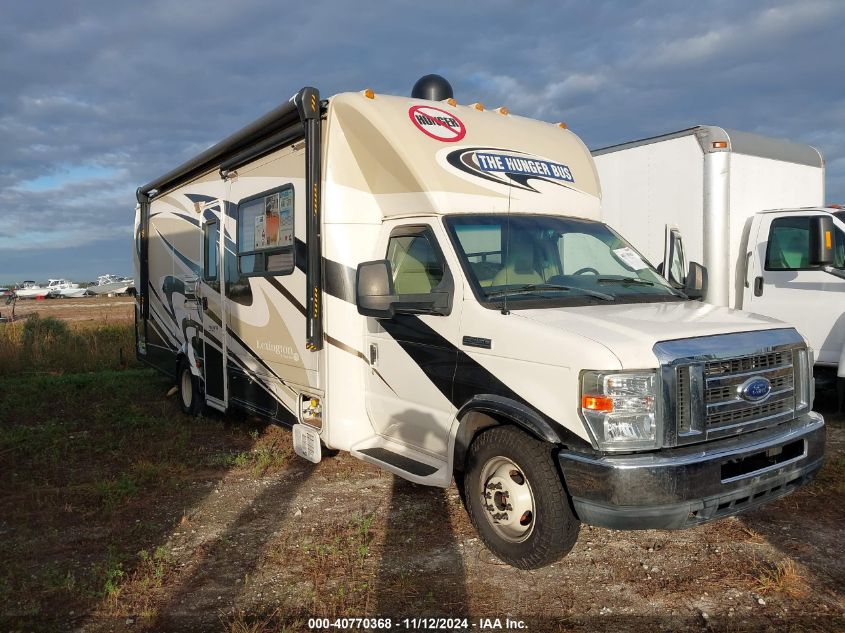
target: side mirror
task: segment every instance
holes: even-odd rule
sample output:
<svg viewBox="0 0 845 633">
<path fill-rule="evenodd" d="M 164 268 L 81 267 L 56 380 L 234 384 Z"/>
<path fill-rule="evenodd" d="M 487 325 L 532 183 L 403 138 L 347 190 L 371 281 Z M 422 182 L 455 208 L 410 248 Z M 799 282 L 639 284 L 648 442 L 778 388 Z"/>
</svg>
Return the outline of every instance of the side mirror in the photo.
<svg viewBox="0 0 845 633">
<path fill-rule="evenodd" d="M 810 217 L 809 254 L 809 262 L 810 266 L 831 266 L 834 262 L 834 246 L 833 239 L 834 229 L 833 220 L 830 215 L 819 215 Z"/>
<path fill-rule="evenodd" d="M 397 314 L 419 314 L 448 315 L 451 311 L 452 283 L 451 277 L 447 276 L 436 289 L 428 293 L 412 294 L 397 294 L 394 285 L 391 264 L 387 259 L 365 262 L 358 265 L 356 277 L 356 301 L 359 314 L 376 318 L 390 319 Z"/>
<path fill-rule="evenodd" d="M 701 300 L 706 296 L 707 286 L 707 271 L 705 267 L 695 262 L 690 262 L 689 267 L 684 286 L 684 292 L 690 299 Z"/>
<path fill-rule="evenodd" d="M 377 318 L 390 318 L 394 316 L 393 302 L 396 298 L 392 277 L 391 267 L 388 260 L 377 260 L 359 264 L 356 276 L 356 301 L 359 314 Z"/>
</svg>

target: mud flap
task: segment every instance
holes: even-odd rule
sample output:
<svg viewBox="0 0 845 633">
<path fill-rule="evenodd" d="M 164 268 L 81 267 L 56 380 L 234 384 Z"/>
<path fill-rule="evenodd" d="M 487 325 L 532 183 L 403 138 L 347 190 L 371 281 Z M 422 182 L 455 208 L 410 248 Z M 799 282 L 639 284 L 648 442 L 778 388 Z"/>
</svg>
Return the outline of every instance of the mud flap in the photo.
<svg viewBox="0 0 845 633">
<path fill-rule="evenodd" d="M 321 462 L 321 445 L 319 435 L 316 430 L 310 428 L 302 424 L 295 424 L 293 427 L 293 445 L 295 453 L 301 457 L 315 464 Z"/>
</svg>

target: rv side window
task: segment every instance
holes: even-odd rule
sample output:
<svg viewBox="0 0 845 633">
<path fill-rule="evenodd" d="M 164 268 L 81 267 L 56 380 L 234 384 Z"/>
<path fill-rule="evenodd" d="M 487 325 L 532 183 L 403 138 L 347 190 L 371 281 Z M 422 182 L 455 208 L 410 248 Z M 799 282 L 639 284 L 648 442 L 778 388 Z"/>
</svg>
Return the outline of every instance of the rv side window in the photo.
<svg viewBox="0 0 845 633">
<path fill-rule="evenodd" d="M 292 185 L 286 185 L 241 201 L 238 208 L 238 256 L 240 273 L 246 276 L 257 275 L 285 275 L 293 272 L 295 265 L 294 214 L 294 190 Z"/>
<path fill-rule="evenodd" d="M 387 258 L 391 265 L 395 290 L 399 294 L 428 294 L 444 279 L 444 261 L 439 251 L 433 243 L 434 238 L 428 232 L 420 232 L 412 235 L 408 234 L 394 235 L 390 237 L 387 250 Z"/>
<path fill-rule="evenodd" d="M 216 281 L 218 278 L 218 254 L 219 236 L 218 221 L 213 221 L 204 225 L 204 257 L 203 276 L 206 281 Z"/>
</svg>

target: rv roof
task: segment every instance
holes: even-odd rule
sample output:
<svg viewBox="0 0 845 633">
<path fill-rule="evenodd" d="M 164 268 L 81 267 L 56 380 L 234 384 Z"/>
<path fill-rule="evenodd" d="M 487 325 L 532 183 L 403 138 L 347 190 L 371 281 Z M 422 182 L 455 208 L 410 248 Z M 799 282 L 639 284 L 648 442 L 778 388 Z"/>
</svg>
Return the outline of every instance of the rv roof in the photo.
<svg viewBox="0 0 845 633">
<path fill-rule="evenodd" d="M 452 99 L 433 101 L 363 92 L 338 94 L 324 102 L 325 192 L 323 199 L 326 221 L 379 221 L 385 216 L 479 212 L 554 213 L 598 218 L 600 190 L 598 179 L 589 150 L 573 132 L 557 125 L 509 114 L 506 108 L 491 110 L 458 104 Z M 320 97 L 313 88 L 304 88 L 291 100 L 202 153 L 138 190 L 139 203 L 216 169 L 225 173 L 233 160 L 244 166 L 303 136 L 304 130 L 298 109 Z M 349 198 L 363 194 L 366 201 Z M 344 199 L 331 198 L 344 191 Z"/>
<path fill-rule="evenodd" d="M 377 94 L 345 93 L 329 99 L 327 131 L 326 211 L 329 222 L 334 210 L 350 204 L 330 204 L 328 196 L 341 190 L 351 195 L 365 194 L 369 199 L 354 203 L 359 221 L 374 221 L 386 216 L 477 212 L 560 213 L 597 218 L 600 188 L 589 150 L 573 132 L 546 122 L 508 114 L 506 110 L 483 110 L 448 100 L 440 102 Z"/>
<path fill-rule="evenodd" d="M 823 167 L 824 163 L 821 153 L 812 146 L 783 139 L 774 138 L 752 133 L 705 125 L 699 125 L 674 132 L 592 150 L 592 155 L 596 156 L 691 135 L 696 135 L 704 152 L 727 151 L 816 167 Z M 713 142 L 726 141 L 727 147 L 714 147 Z"/>
</svg>

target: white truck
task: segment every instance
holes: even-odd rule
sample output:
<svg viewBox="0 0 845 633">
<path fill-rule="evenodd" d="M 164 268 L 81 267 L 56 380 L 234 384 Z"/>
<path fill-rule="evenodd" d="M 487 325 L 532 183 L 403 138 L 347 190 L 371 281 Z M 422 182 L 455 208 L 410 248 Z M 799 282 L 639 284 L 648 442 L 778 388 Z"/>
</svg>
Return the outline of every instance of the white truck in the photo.
<svg viewBox="0 0 845 633">
<path fill-rule="evenodd" d="M 825 420 L 812 410 L 811 362 L 806 341 L 789 325 L 696 301 L 704 293 L 702 268 L 692 263 L 683 292 L 665 281 L 634 247 L 600 219 L 600 186 L 589 149 L 568 128 L 455 101 L 443 78 L 429 77 L 419 81 L 411 97 L 381 95 L 368 90 L 322 98 L 315 88 L 304 88 L 269 114 L 137 191 L 135 235 L 137 357 L 176 378 L 184 412 L 241 407 L 292 427 L 295 451 L 313 462 L 321 461 L 323 447 L 343 451 L 413 482 L 446 488 L 455 478 L 475 527 L 489 548 L 504 561 L 526 569 L 548 564 L 571 550 L 582 522 L 618 528 L 683 528 L 741 512 L 789 493 L 809 481 L 823 464 Z"/>
<path fill-rule="evenodd" d="M 808 339 L 815 356 L 816 377 L 820 384 L 831 383 L 838 376 L 841 408 L 845 386 L 845 215 L 838 207 L 825 207 L 824 160 L 812 146 L 714 126 L 696 126 L 686 130 L 592 150 L 602 188 L 602 219 L 639 246 L 650 261 L 659 262 L 668 279 L 682 284 L 685 273 L 685 257 L 703 262 L 708 274 L 707 303 L 745 310 L 791 323 Z M 823 258 L 813 251 L 818 236 L 832 241 Z"/>
</svg>

